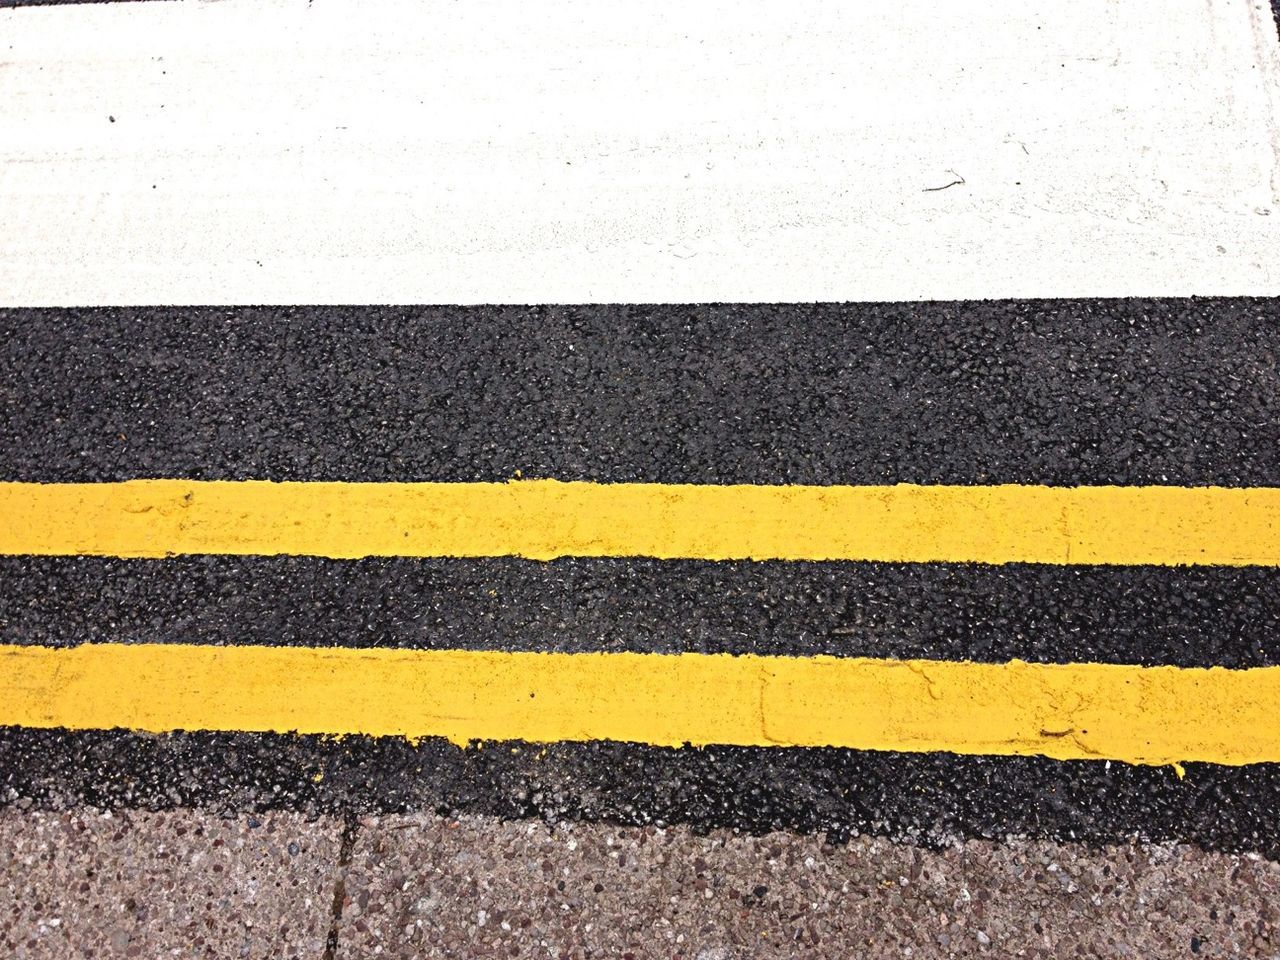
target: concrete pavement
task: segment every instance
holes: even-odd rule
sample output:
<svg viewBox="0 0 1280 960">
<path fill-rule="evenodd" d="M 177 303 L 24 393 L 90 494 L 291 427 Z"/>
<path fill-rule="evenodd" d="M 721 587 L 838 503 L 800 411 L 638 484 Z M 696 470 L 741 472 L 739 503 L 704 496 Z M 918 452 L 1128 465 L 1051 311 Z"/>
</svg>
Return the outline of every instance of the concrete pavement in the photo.
<svg viewBox="0 0 1280 960">
<path fill-rule="evenodd" d="M 1253 855 L 1217 854 L 1178 844 L 1087 846 L 1039 841 L 969 841 L 937 850 L 864 837 L 833 847 L 818 836 L 763 834 L 574 823 L 503 822 L 483 817 L 447 818 L 425 813 L 361 818 L 350 831 L 341 820 L 280 812 L 225 818 L 215 814 L 9 810 L 0 819 L 0 950 L 17 960 L 63 957 L 116 957 L 485 958 L 685 958 L 689 960 L 853 956 L 873 958 L 1015 957 L 1266 958 L 1280 956 L 1280 865 Z"/>
</svg>

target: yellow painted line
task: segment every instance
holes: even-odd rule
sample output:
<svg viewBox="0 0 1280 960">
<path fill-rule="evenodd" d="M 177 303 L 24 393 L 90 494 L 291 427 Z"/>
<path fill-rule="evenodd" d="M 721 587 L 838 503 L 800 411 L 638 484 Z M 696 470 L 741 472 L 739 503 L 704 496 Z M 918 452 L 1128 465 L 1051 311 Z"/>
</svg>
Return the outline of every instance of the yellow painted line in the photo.
<svg viewBox="0 0 1280 960">
<path fill-rule="evenodd" d="M 574 741 L 607 740 L 659 745 L 835 746 L 871 750 L 1108 759 L 1146 765 L 1201 761 L 1230 765 L 1280 761 L 1280 667 L 1235 670 L 1090 664 L 1062 665 L 685 654 L 599 653 L 571 654 L 285 647 L 103 644 L 64 649 L 0 645 L 0 725 L 69 729 L 202 730 L 447 738 L 459 744 L 477 740 Z"/>
<path fill-rule="evenodd" d="M 178 554 L 460 557 L 646 556 L 654 558 L 1022 562 L 1062 564 L 1280 565 L 1280 488 L 968 486 L 799 486 L 603 484 L 546 480 L 494 483 L 202 482 L 168 479 L 95 484 L 0 483 L 0 553 L 156 557 Z"/>
</svg>

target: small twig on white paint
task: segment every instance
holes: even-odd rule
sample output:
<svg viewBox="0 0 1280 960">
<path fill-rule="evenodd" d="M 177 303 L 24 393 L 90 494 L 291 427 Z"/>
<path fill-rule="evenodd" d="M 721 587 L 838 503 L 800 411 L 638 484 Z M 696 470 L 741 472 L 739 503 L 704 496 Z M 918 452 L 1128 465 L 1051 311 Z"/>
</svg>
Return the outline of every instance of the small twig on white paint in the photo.
<svg viewBox="0 0 1280 960">
<path fill-rule="evenodd" d="M 941 186 L 928 188 L 924 188 L 923 192 L 935 192 L 948 189 L 948 188 L 959 185 L 965 185 L 966 182 L 962 175 L 953 170 L 946 171 L 956 178 L 947 184 Z"/>
</svg>

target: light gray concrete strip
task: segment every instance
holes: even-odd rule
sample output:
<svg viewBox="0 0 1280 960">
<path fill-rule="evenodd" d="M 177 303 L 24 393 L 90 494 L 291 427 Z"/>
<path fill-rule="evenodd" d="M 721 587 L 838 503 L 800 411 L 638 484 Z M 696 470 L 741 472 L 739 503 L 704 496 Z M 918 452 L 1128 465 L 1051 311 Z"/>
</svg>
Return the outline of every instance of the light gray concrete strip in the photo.
<svg viewBox="0 0 1280 960">
<path fill-rule="evenodd" d="M 321 958 L 331 923 L 342 823 L 333 820 L 311 821 L 290 812 L 225 819 L 202 812 L 40 812 L 11 808 L 0 812 L 0 956 L 13 960 L 80 957 L 109 958 L 212 957 L 223 958 Z"/>
<path fill-rule="evenodd" d="M 754 957 L 944 957 L 961 956 L 1252 957 L 1280 957 L 1280 865 L 1254 857 L 1210 854 L 1188 846 L 1119 846 L 1098 850 L 1071 844 L 974 842 L 937 852 L 865 837 L 843 847 L 826 846 L 820 837 L 776 834 L 756 838 L 721 832 L 699 837 L 684 830 L 576 824 L 556 826 L 414 815 L 369 819 L 360 831 L 350 866 L 337 957 L 597 957 L 722 959 Z"/>
</svg>

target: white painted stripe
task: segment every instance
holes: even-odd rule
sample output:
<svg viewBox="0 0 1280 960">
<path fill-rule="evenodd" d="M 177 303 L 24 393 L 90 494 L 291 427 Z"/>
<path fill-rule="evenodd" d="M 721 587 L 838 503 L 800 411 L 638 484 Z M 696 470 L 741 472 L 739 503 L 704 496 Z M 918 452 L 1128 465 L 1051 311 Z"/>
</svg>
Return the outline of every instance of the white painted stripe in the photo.
<svg viewBox="0 0 1280 960">
<path fill-rule="evenodd" d="M 1267 0 L 1163 0 L 1159 4 L 1088 0 L 893 0 L 697 0 L 464 0 L 225 0 L 19 9 L 0 12 L 0 302 L 12 305 L 291 302 L 521 302 L 914 299 L 994 297 L 1280 293 L 1280 59 Z"/>
</svg>

